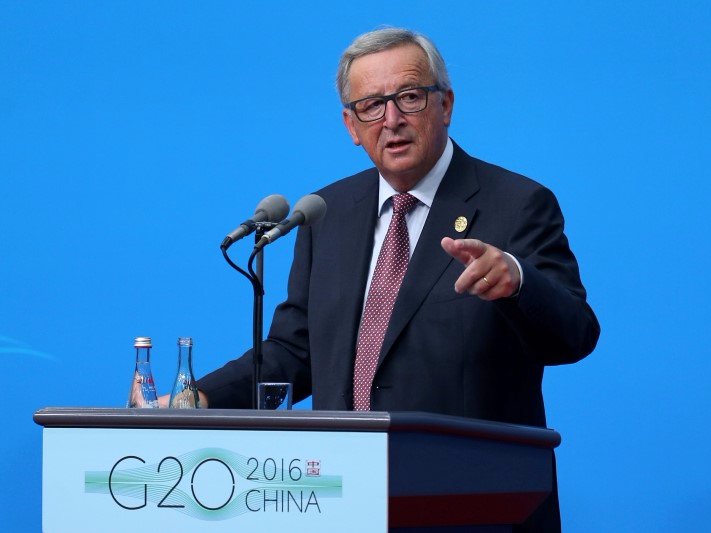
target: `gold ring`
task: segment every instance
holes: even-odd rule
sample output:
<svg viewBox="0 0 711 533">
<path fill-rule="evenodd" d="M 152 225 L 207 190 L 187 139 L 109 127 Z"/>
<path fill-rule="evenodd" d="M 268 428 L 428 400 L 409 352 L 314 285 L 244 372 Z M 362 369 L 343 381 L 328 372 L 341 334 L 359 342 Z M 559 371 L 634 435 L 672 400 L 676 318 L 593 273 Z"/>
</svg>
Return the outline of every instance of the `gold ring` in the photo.
<svg viewBox="0 0 711 533">
<path fill-rule="evenodd" d="M 486 277 L 485 275 L 483 278 L 482 276 L 482 280 L 488 285 L 486 286 L 489 286 L 490 288 L 491 284 Z"/>
</svg>

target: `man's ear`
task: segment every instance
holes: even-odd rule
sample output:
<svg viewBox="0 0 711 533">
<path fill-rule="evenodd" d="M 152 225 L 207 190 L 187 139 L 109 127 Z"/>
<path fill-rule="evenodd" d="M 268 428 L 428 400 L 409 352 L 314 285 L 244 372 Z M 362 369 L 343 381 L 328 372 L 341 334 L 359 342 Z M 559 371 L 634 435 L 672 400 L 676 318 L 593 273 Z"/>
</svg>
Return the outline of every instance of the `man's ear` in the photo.
<svg viewBox="0 0 711 533">
<path fill-rule="evenodd" d="M 454 102 L 454 94 L 451 89 L 447 91 L 442 93 L 442 102 L 444 118 L 444 125 L 448 127 L 450 126 Z"/>
<path fill-rule="evenodd" d="M 356 131 L 353 117 L 351 111 L 347 109 L 343 109 L 342 113 L 344 123 L 353 141 L 356 146 L 360 146 L 361 144 L 357 131 Z"/>
</svg>

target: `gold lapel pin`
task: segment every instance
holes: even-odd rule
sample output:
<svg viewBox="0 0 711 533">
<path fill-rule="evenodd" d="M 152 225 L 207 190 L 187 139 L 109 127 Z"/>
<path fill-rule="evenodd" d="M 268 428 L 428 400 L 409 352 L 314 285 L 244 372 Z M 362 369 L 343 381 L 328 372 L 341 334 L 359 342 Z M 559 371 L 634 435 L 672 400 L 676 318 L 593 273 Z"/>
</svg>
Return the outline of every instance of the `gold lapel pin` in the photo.
<svg viewBox="0 0 711 533">
<path fill-rule="evenodd" d="M 457 232 L 461 233 L 465 231 L 467 227 L 468 223 L 466 217 L 462 216 L 458 216 L 460 217 L 457 217 L 454 223 L 454 228 Z"/>
</svg>

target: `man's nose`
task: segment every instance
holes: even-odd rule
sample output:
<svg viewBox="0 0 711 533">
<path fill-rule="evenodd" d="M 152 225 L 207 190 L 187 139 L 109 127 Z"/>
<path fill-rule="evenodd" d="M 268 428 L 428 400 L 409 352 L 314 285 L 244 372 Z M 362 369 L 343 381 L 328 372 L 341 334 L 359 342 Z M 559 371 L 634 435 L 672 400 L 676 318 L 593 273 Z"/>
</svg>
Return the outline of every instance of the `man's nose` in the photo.
<svg viewBox="0 0 711 533">
<path fill-rule="evenodd" d="M 397 106 L 394 100 L 386 101 L 385 114 L 385 119 L 384 126 L 390 129 L 393 129 L 404 122 L 404 115 Z"/>
</svg>

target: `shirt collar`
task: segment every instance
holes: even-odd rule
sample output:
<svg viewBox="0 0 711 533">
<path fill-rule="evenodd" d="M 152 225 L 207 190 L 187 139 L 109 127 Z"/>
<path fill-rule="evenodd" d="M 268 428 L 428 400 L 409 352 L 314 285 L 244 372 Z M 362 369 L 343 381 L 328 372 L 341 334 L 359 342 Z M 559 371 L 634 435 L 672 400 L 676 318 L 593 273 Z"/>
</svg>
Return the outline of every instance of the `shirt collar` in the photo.
<svg viewBox="0 0 711 533">
<path fill-rule="evenodd" d="M 444 151 L 432 169 L 408 192 L 414 196 L 423 204 L 430 208 L 437 190 L 451 161 L 453 153 L 453 145 L 451 139 L 448 138 Z M 379 216 L 382 214 L 384 206 L 388 199 L 399 193 L 379 174 Z"/>
</svg>

